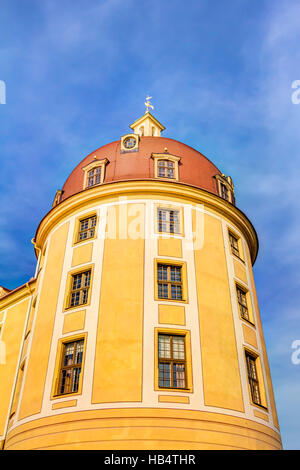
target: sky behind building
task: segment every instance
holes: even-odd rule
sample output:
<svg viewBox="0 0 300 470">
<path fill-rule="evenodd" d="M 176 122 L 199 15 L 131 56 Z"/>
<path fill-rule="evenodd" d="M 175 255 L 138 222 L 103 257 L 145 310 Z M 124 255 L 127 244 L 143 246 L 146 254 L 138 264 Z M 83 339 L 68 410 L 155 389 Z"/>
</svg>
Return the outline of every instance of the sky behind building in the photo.
<svg viewBox="0 0 300 470">
<path fill-rule="evenodd" d="M 199 0 L 181 1 L 94 0 L 76 1 L 1 0 L 0 5 L 0 79 L 6 86 L 6 104 L 0 104 L 0 153 L 1 157 L 0 204 L 0 285 L 13 289 L 34 275 L 36 261 L 31 240 L 42 217 L 50 210 L 56 190 L 60 189 L 73 168 L 93 150 L 119 138 L 129 131 L 129 125 L 143 114 L 145 97 L 149 93 L 155 108 L 153 113 L 166 128 L 162 135 L 188 144 L 207 156 L 224 173 L 231 176 L 235 184 L 237 205 L 250 218 L 258 233 L 260 248 L 254 271 L 284 448 L 299 449 L 300 421 L 300 364 L 292 364 L 292 342 L 300 338 L 299 318 L 300 292 L 300 200 L 299 196 L 300 166 L 300 105 L 293 100 L 292 82 L 300 79 L 300 1 L 232 0 L 228 2 Z"/>
</svg>

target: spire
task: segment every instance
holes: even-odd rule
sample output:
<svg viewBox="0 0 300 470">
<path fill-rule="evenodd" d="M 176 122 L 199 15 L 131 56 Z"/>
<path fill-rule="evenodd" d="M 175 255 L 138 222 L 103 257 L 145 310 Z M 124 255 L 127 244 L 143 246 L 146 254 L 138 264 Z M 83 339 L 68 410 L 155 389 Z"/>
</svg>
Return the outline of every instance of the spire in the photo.
<svg viewBox="0 0 300 470">
<path fill-rule="evenodd" d="M 135 121 L 130 127 L 135 132 L 133 133 L 138 134 L 141 136 L 156 136 L 154 137 L 160 136 L 160 133 L 166 128 L 150 113 L 149 108 L 154 109 L 154 106 L 150 102 L 152 96 L 147 96 L 145 102 L 146 110 L 144 115 L 140 118 Z"/>
</svg>

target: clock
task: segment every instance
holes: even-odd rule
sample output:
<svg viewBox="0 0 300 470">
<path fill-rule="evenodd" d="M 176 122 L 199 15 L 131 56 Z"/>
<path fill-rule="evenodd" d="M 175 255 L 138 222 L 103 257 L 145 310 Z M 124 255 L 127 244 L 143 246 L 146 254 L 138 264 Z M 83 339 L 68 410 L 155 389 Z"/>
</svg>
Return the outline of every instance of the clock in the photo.
<svg viewBox="0 0 300 470">
<path fill-rule="evenodd" d="M 135 147 L 137 142 L 137 141 L 134 137 L 130 136 L 131 137 L 127 137 L 123 142 L 124 147 L 127 149 L 131 149 Z"/>
</svg>

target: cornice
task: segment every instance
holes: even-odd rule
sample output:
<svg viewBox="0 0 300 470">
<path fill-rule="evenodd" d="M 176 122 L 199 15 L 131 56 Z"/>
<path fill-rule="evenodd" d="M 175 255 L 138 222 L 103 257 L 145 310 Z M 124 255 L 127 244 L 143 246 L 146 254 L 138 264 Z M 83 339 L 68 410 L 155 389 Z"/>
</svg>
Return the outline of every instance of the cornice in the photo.
<svg viewBox="0 0 300 470">
<path fill-rule="evenodd" d="M 0 309 L 2 310 L 10 306 L 10 304 L 14 304 L 31 295 L 32 295 L 35 289 L 36 281 L 36 279 L 32 279 L 23 285 L 20 286 L 8 293 L 0 299 Z"/>
<path fill-rule="evenodd" d="M 105 203 L 105 200 L 112 197 L 118 198 L 122 196 L 150 196 L 154 198 L 158 196 L 169 196 L 178 197 L 185 200 L 189 203 L 196 204 L 203 204 L 229 219 L 244 235 L 249 247 L 253 265 L 258 251 L 258 240 L 256 232 L 251 222 L 243 212 L 231 203 L 210 192 L 193 186 L 178 182 L 169 182 L 157 180 L 140 180 L 120 181 L 112 182 L 85 189 L 66 199 L 50 210 L 41 221 L 37 229 L 35 237 L 35 245 L 41 248 L 53 227 L 67 216 L 80 209 L 92 202 L 100 202 Z"/>
</svg>

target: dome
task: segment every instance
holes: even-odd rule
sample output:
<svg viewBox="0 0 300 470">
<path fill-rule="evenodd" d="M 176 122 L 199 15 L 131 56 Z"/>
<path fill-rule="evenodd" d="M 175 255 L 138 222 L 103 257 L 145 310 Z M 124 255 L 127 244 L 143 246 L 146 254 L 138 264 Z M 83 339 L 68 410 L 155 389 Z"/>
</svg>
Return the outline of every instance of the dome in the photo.
<svg viewBox="0 0 300 470">
<path fill-rule="evenodd" d="M 134 151 L 128 152 L 122 150 L 122 140 L 116 141 L 99 148 L 91 153 L 80 162 L 67 179 L 62 189 L 61 201 L 83 190 L 85 174 L 84 168 L 98 160 L 107 160 L 103 182 L 105 184 L 119 181 L 130 180 L 154 180 L 154 163 L 153 154 L 164 154 L 164 156 L 172 155 L 180 158 L 178 169 L 179 174 L 178 183 L 190 185 L 197 187 L 218 195 L 219 193 L 215 175 L 221 175 L 219 169 L 208 159 L 204 155 L 187 145 L 169 138 L 146 136 L 140 136 L 138 148 Z"/>
</svg>

